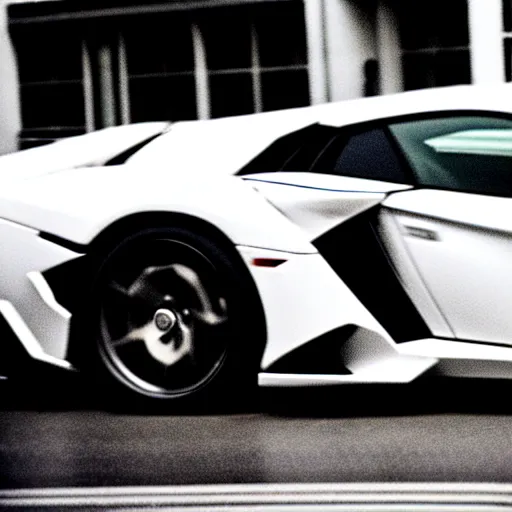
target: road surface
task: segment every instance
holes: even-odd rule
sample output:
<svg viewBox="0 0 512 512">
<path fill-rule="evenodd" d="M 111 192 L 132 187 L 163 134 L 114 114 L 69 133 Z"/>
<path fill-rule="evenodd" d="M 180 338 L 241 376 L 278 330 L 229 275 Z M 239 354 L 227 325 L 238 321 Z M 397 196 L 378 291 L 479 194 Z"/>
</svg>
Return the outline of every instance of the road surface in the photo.
<svg viewBox="0 0 512 512">
<path fill-rule="evenodd" d="M 116 414 L 98 409 L 88 396 L 87 389 L 70 383 L 38 386 L 20 396 L 13 392 L 13 384 L 1 384 L 2 399 L 0 413 L 0 489 L 90 486 L 276 482 L 342 482 L 449 481 L 512 482 L 512 404 L 509 383 L 449 382 L 406 386 L 376 386 L 296 391 L 267 391 L 261 394 L 259 404 L 244 413 L 207 416 L 139 415 Z"/>
</svg>

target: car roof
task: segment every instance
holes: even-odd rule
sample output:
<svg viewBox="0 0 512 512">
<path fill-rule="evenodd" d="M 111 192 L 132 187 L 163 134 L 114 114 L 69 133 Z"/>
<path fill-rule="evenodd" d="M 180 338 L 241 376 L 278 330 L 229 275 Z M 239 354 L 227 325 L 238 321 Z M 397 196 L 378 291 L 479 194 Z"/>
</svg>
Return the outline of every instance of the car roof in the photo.
<svg viewBox="0 0 512 512">
<path fill-rule="evenodd" d="M 130 164 L 156 165 L 180 172 L 218 172 L 224 174 L 234 174 L 255 156 L 283 135 L 316 123 L 339 127 L 375 120 L 418 114 L 462 110 L 475 110 L 508 113 L 512 114 L 512 83 L 487 86 L 458 86 L 414 91 L 374 97 L 343 101 L 293 109 L 210 120 L 175 122 L 169 131 L 144 147 L 126 162 Z"/>
</svg>

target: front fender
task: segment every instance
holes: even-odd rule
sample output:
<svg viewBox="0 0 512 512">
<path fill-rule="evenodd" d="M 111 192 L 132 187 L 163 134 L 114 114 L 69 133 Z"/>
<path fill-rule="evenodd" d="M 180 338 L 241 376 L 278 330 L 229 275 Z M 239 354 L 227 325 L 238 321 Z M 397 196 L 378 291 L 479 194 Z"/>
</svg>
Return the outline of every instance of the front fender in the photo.
<svg viewBox="0 0 512 512">
<path fill-rule="evenodd" d="M 143 169 L 130 166 L 117 166 L 69 170 L 7 186 L 0 193 L 0 217 L 46 232 L 78 244 L 86 245 L 111 224 L 127 216 L 144 212 L 172 212 L 185 214 L 205 220 L 218 228 L 237 245 L 251 246 L 297 253 L 315 253 L 316 249 L 310 244 L 303 232 L 283 215 L 249 184 L 235 176 L 210 176 L 206 173 L 185 177 L 160 169 Z"/>
</svg>

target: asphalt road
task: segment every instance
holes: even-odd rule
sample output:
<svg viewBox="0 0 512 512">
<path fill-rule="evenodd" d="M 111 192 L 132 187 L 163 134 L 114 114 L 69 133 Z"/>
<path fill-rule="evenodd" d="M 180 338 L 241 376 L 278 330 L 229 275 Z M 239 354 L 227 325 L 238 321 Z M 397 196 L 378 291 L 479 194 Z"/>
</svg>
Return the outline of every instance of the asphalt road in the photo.
<svg viewBox="0 0 512 512">
<path fill-rule="evenodd" d="M 0 488 L 136 485 L 156 485 L 257 482 L 336 482 L 453 481 L 512 482 L 512 405 L 510 384 L 455 381 L 434 384 L 427 382 L 411 386 L 375 386 L 321 390 L 264 392 L 256 405 L 244 413 L 209 416 L 135 415 L 117 414 L 97 409 L 85 389 L 73 383 L 39 384 L 20 394 L 12 383 L 0 387 Z"/>
</svg>

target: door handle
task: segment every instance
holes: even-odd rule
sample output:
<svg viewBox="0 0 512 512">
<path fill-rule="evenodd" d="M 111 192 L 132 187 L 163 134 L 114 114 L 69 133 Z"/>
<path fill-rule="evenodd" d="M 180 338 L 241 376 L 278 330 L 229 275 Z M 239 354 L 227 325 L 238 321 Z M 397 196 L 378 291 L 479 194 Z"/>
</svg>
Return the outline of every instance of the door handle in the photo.
<svg viewBox="0 0 512 512">
<path fill-rule="evenodd" d="M 440 239 L 439 234 L 435 231 L 428 229 L 418 227 L 414 226 L 408 226 L 404 226 L 407 235 L 426 240 L 435 241 L 439 241 Z"/>
</svg>

